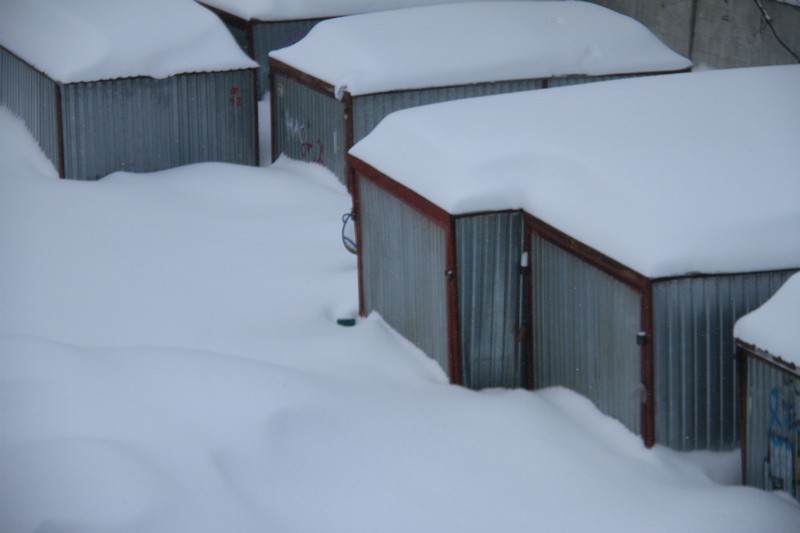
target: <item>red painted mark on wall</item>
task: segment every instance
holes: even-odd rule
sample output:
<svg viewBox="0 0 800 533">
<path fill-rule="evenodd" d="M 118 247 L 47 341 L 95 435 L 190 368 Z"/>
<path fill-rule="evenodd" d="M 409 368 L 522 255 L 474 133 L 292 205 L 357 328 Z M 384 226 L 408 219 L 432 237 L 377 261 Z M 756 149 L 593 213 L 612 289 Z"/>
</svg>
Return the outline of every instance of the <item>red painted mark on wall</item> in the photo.
<svg viewBox="0 0 800 533">
<path fill-rule="evenodd" d="M 285 115 L 285 123 L 289 136 L 296 141 L 299 145 L 300 150 L 299 155 L 302 160 L 318 163 L 324 165 L 324 144 L 320 138 L 312 140 L 307 128 L 296 120 L 292 119 L 287 112 Z"/>
<path fill-rule="evenodd" d="M 229 104 L 233 107 L 243 107 L 243 99 L 240 93 L 240 88 L 235 86 L 230 88 Z"/>
</svg>

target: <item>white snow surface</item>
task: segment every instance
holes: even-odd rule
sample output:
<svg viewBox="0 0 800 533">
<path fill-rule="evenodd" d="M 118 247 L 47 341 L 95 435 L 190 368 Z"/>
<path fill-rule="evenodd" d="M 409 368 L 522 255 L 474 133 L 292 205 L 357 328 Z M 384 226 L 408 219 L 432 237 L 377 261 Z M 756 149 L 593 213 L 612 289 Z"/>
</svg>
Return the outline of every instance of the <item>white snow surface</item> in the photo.
<svg viewBox="0 0 800 533">
<path fill-rule="evenodd" d="M 793 65 L 654 76 L 450 102 L 400 111 L 385 118 L 373 132 L 351 149 L 350 153 L 453 214 L 520 208 L 649 278 L 701 273 L 744 272 L 800 267 L 800 98 L 800 66 Z"/>
<path fill-rule="evenodd" d="M 794 275 L 766 302 L 762 306 L 741 318 L 735 323 L 734 336 L 745 342 L 793 364 L 800 366 L 800 273 Z"/>
<path fill-rule="evenodd" d="M 333 85 L 337 94 L 361 95 L 396 90 L 572 75 L 599 75 L 679 70 L 689 68 L 690 61 L 671 50 L 639 22 L 595 4 L 569 1 L 548 2 L 479 2 L 430 6 L 356 15 L 323 21 L 315 26 L 307 36 L 294 45 L 271 52 L 270 56 Z"/>
<path fill-rule="evenodd" d="M 618 422 L 602 415 L 589 401 L 564 389 L 475 392 L 449 385 L 438 366 L 373 315 L 348 328 L 335 325 L 336 318 L 354 316 L 357 298 L 356 261 L 339 243 L 340 218 L 351 202 L 337 178 L 319 166 L 282 160 L 267 168 L 200 164 L 149 174 L 116 173 L 98 182 L 62 181 L 18 120 L 0 107 L 0 478 L 0 531 L 97 533 L 167 531 L 174 533 L 352 531 L 441 532 L 530 531 L 533 523 L 541 531 L 785 533 L 800 524 L 800 504 L 753 488 L 720 485 L 711 480 L 738 479 L 729 455 L 686 455 L 656 447 L 650 451 Z"/>
<path fill-rule="evenodd" d="M 54 80 L 66 83 L 144 76 L 162 78 L 184 73 L 253 68 L 259 66 L 242 51 L 219 18 L 192 0 L 3 0 L 0 4 L 0 44 Z"/>
<path fill-rule="evenodd" d="M 462 2 L 464 0 L 200 0 L 201 3 L 211 6 L 246 20 L 275 21 L 332 17 L 429 5 Z"/>
</svg>

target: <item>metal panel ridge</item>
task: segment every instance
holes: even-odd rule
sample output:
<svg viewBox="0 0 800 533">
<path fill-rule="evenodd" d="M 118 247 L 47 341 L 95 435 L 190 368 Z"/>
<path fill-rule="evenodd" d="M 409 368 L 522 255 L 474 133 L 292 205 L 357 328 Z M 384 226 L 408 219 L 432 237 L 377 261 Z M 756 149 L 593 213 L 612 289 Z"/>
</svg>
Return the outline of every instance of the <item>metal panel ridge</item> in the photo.
<svg viewBox="0 0 800 533">
<path fill-rule="evenodd" d="M 58 91 L 58 84 L 45 75 L 5 48 L 0 45 L 0 103 L 10 109 L 13 114 L 22 119 L 44 153 L 54 164 L 60 175 L 63 175 L 62 169 L 59 120 L 60 109 Z"/>
<path fill-rule="evenodd" d="M 523 310 L 523 270 L 520 263 L 524 246 L 523 229 L 524 218 L 521 212 L 503 212 L 459 217 L 455 218 L 455 227 L 458 273 L 458 288 L 460 347 L 464 385 L 471 388 L 500 387 L 512 388 L 526 386 L 527 374 L 520 336 Z"/>
<path fill-rule="evenodd" d="M 654 354 L 656 441 L 678 450 L 710 449 L 715 450 L 732 449 L 738 445 L 738 422 L 736 414 L 735 386 L 737 373 L 734 358 L 733 326 L 736 320 L 761 305 L 787 280 L 793 271 L 769 272 L 676 278 L 653 281 Z"/>
<path fill-rule="evenodd" d="M 742 404 L 745 427 L 743 449 L 743 479 L 746 484 L 768 490 L 782 490 L 800 502 L 800 377 L 770 364 L 746 350 L 741 350 L 740 357 L 746 358 L 745 367 L 746 378 Z"/>
<path fill-rule="evenodd" d="M 646 399 L 646 391 L 642 382 L 641 349 L 637 341 L 641 327 L 643 296 L 641 292 L 535 232 L 531 237 L 533 354 L 535 383 L 537 388 L 558 385 L 570 388 L 591 399 L 601 411 L 618 419 L 634 433 L 641 434 L 642 407 Z"/>
<path fill-rule="evenodd" d="M 379 312 L 386 322 L 437 362 L 452 379 L 448 317 L 448 229 L 443 227 L 369 179 L 357 176 L 358 202 L 359 247 L 363 301 L 362 313 Z"/>
<path fill-rule="evenodd" d="M 115 171 L 149 172 L 197 162 L 214 161 L 252 165 L 257 162 L 257 113 L 253 69 L 180 75 L 160 80 L 144 77 L 95 82 L 68 84 L 63 87 L 65 166 L 66 178 L 88 180 L 97 179 Z"/>
<path fill-rule="evenodd" d="M 271 76 L 272 125 L 273 161 L 282 153 L 294 159 L 321 164 L 330 170 L 344 183 L 346 179 L 346 116 L 345 104 L 329 95 L 282 71 L 275 70 Z"/>
</svg>

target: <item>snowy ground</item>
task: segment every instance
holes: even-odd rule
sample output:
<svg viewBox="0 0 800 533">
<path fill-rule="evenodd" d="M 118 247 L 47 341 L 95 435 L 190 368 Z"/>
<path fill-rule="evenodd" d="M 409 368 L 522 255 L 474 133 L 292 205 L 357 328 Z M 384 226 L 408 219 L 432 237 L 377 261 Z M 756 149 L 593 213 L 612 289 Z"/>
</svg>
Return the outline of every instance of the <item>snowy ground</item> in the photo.
<svg viewBox="0 0 800 533">
<path fill-rule="evenodd" d="M 20 123 L 0 108 L 0 532 L 163 532 L 545 531 L 784 532 L 800 530 L 800 506 L 784 496 L 712 481 L 736 482 L 737 454 L 682 455 L 662 449 L 646 450 L 639 439 L 569 390 L 474 392 L 449 385 L 436 365 L 372 315 L 351 328 L 336 326 L 336 319 L 356 313 L 356 263 L 339 243 L 340 217 L 349 207 L 349 197 L 335 178 L 320 168 L 282 160 L 267 169 L 205 164 L 145 175 L 119 173 L 94 183 L 60 181 Z"/>
</svg>

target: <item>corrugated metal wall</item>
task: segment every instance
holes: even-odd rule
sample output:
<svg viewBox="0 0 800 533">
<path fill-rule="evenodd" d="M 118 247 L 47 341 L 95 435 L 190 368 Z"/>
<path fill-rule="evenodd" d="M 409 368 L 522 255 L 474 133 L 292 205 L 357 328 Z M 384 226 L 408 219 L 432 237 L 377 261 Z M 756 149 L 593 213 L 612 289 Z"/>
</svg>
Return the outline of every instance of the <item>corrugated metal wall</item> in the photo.
<svg viewBox="0 0 800 533">
<path fill-rule="evenodd" d="M 606 81 L 636 77 L 640 77 L 640 74 L 630 74 L 626 75 L 589 76 L 582 76 L 578 75 L 550 78 L 546 81 L 549 88 L 577 85 L 595 82 Z"/>
<path fill-rule="evenodd" d="M 294 20 L 270 22 L 262 22 L 256 21 L 252 22 L 253 45 L 253 57 L 259 65 L 258 80 L 259 98 L 269 89 L 269 66 L 268 55 L 271 51 L 286 47 L 299 41 L 322 19 L 315 19 L 311 20 Z"/>
<path fill-rule="evenodd" d="M 519 335 L 522 311 L 522 271 L 520 264 L 523 247 L 523 216 L 521 212 L 508 212 L 459 217 L 455 223 L 458 282 L 460 349 L 464 386 L 476 389 L 488 387 L 525 387 L 526 373 Z"/>
<path fill-rule="evenodd" d="M 389 325 L 435 360 L 448 372 L 447 283 L 446 274 L 446 248 L 447 230 L 388 192 L 361 176 L 357 184 L 360 201 L 360 220 L 359 251 L 362 263 L 362 277 L 365 312 L 378 311 Z"/>
<path fill-rule="evenodd" d="M 641 409 L 645 391 L 641 383 L 641 350 L 637 342 L 637 333 L 641 330 L 642 298 L 639 292 L 535 234 L 532 238 L 532 309 L 534 380 L 537 388 L 559 385 L 575 390 L 592 400 L 601 411 L 618 419 L 633 432 L 641 434 Z"/>
<path fill-rule="evenodd" d="M 332 171 L 345 184 L 345 157 L 347 148 L 345 144 L 345 105 L 332 97 L 310 88 L 284 75 L 275 73 L 273 82 L 275 93 L 273 100 L 275 107 L 272 111 L 273 131 L 273 142 L 276 152 L 272 154 L 274 159 L 282 153 L 294 159 L 320 163 Z"/>
<path fill-rule="evenodd" d="M 437 88 L 380 93 L 353 97 L 353 122 L 354 144 L 364 138 L 386 116 L 392 112 L 407 108 L 453 100 L 527 90 L 537 89 L 543 86 L 542 80 L 534 79 L 475 84 Z"/>
<path fill-rule="evenodd" d="M 84 180 L 97 179 L 114 171 L 148 172 L 203 161 L 215 161 L 252 165 L 256 163 L 257 137 L 257 121 L 253 79 L 255 69 L 182 75 L 163 79 L 133 78 L 63 85 L 62 97 L 65 161 L 65 174 L 68 178 Z"/>
<path fill-rule="evenodd" d="M 773 294 L 792 273 L 784 272 L 683 278 L 653 282 L 653 303 L 656 442 L 678 450 L 711 449 L 715 451 L 737 447 L 738 437 L 735 396 L 735 371 L 733 326 L 737 319 L 759 306 Z"/>
<path fill-rule="evenodd" d="M 745 464 L 746 484 L 769 490 L 784 490 L 800 502 L 800 380 L 789 373 L 778 369 L 754 357 L 747 357 L 747 397 Z"/>
<path fill-rule="evenodd" d="M 4 105 L 24 121 L 48 158 L 52 160 L 56 169 L 60 168 L 59 161 L 58 128 L 57 85 L 49 78 L 26 63 L 4 48 L 0 46 L 0 104 Z"/>
</svg>

